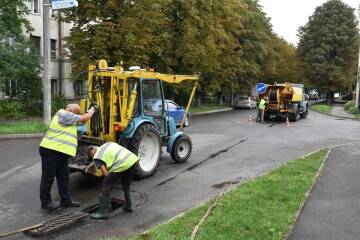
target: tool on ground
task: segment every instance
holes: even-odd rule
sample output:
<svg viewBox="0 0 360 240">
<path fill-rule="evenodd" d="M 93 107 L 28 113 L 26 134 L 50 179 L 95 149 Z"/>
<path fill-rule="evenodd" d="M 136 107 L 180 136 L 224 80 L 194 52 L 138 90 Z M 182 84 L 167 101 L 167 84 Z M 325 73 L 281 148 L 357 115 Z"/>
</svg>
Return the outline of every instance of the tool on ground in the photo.
<svg viewBox="0 0 360 240">
<path fill-rule="evenodd" d="M 26 231 L 33 229 L 35 229 L 43 226 L 45 224 L 38 224 L 28 227 L 24 228 L 14 231 L 3 234 L 0 234 L 0 238 L 12 235 Z"/>
</svg>

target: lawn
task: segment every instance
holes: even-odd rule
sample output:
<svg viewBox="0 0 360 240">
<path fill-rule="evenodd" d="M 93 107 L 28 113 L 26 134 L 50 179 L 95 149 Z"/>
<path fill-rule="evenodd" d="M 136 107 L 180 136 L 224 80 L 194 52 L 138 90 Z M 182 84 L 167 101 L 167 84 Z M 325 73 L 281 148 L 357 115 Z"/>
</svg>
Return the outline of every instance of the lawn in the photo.
<svg viewBox="0 0 360 240">
<path fill-rule="evenodd" d="M 45 133 L 47 129 L 47 128 L 43 123 L 42 121 L 31 121 L 27 122 L 22 122 L 7 124 L 1 124 L 0 127 L 0 135 L 9 134 L 18 134 L 37 133 Z"/>
<path fill-rule="evenodd" d="M 264 240 L 270 239 L 279 240 L 283 239 L 291 228 L 294 222 L 294 219 L 299 208 L 306 199 L 306 194 L 312 186 L 314 179 L 319 168 L 323 162 L 328 150 L 324 149 L 314 154 L 291 161 L 284 165 L 268 173 L 253 180 L 240 185 L 223 196 L 204 223 L 199 229 L 195 239 L 241 239 Z M 210 201 L 199 207 L 189 210 L 183 215 L 167 223 L 159 225 L 145 233 L 133 238 L 133 240 L 177 239 L 189 239 L 194 228 L 198 224 L 213 201 Z"/>
<path fill-rule="evenodd" d="M 318 111 L 326 113 L 330 113 L 332 109 L 332 106 L 331 105 L 321 104 L 314 104 L 316 105 L 312 105 L 311 108 Z"/>
</svg>

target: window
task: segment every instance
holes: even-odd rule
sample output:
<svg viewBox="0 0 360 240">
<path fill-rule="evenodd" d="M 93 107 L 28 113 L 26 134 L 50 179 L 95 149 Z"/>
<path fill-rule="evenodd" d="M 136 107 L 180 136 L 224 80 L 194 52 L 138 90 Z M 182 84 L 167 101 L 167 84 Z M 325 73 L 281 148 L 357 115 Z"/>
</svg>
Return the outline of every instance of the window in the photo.
<svg viewBox="0 0 360 240">
<path fill-rule="evenodd" d="M 152 79 L 150 80 L 144 80 L 142 83 L 142 89 L 143 105 L 144 113 L 145 115 L 154 116 L 162 116 L 163 114 L 163 104 L 161 90 L 161 86 L 159 80 Z"/>
<path fill-rule="evenodd" d="M 33 0 L 29 2 L 28 3 L 28 7 L 31 13 L 39 14 L 39 0 Z"/>
<path fill-rule="evenodd" d="M 50 46 L 51 44 L 51 57 L 52 59 L 56 59 L 56 43 L 57 41 L 53 39 L 49 40 L 51 41 Z"/>
<path fill-rule="evenodd" d="M 51 93 L 53 94 L 57 94 L 57 79 L 51 79 Z"/>
<path fill-rule="evenodd" d="M 33 43 L 33 47 L 34 45 L 32 52 L 34 54 L 36 54 L 40 56 L 41 54 L 40 55 L 41 43 L 41 38 L 37 36 L 31 36 L 31 38 Z"/>
<path fill-rule="evenodd" d="M 82 92 L 83 94 L 83 81 L 79 80 L 80 81 L 75 81 L 74 86 L 75 94 L 75 98 L 79 98 L 83 97 Z"/>
</svg>

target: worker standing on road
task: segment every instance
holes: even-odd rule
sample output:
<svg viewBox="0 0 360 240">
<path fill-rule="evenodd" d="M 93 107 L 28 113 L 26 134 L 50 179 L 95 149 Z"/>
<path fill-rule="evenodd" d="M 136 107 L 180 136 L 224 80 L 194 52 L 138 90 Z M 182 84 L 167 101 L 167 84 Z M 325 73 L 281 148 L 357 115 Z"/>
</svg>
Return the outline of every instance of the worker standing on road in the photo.
<svg viewBox="0 0 360 240">
<path fill-rule="evenodd" d="M 115 186 L 117 180 L 121 179 L 122 186 L 124 193 L 126 203 L 123 209 L 129 212 L 133 212 L 130 194 L 130 187 L 132 180 L 134 169 L 140 159 L 130 151 L 114 142 L 109 142 L 99 147 L 92 146 L 92 145 L 87 148 L 88 157 L 93 160 L 97 168 L 101 170 L 104 176 L 102 183 L 101 193 L 99 196 L 100 207 L 98 212 L 90 215 L 91 218 L 96 219 L 109 219 L 110 198 L 110 194 Z"/>
<path fill-rule="evenodd" d="M 264 115 L 265 105 L 268 98 L 267 97 L 263 97 L 265 98 L 261 99 L 258 107 L 258 111 L 257 120 L 255 121 L 260 122 L 260 120 L 263 124 L 264 120 Z"/>
<path fill-rule="evenodd" d="M 70 179 L 69 174 L 68 159 L 72 156 L 76 156 L 77 144 L 77 125 L 84 125 L 91 117 L 95 111 L 95 107 L 93 105 L 86 114 L 80 116 L 80 106 L 77 104 L 68 104 L 65 110 L 61 109 L 56 113 L 51 122 L 49 128 L 40 144 L 39 150 L 42 161 L 42 173 L 40 187 L 40 194 L 41 206 L 43 209 L 54 210 L 58 208 L 59 206 L 53 203 L 51 197 L 51 188 L 56 177 L 59 192 L 61 199 L 60 206 L 74 207 L 79 207 L 81 203 L 73 201 L 69 189 Z"/>
</svg>

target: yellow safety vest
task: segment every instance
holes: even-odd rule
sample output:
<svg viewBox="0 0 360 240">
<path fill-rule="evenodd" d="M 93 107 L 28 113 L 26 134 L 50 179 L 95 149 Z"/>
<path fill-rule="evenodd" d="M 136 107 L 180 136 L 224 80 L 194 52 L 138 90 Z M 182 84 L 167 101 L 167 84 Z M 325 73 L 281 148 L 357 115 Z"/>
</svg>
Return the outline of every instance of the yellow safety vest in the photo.
<svg viewBox="0 0 360 240">
<path fill-rule="evenodd" d="M 67 154 L 71 156 L 75 156 L 77 147 L 77 127 L 74 125 L 67 127 L 62 127 L 58 122 L 60 113 L 65 110 L 62 109 L 57 112 L 53 118 L 48 130 L 45 135 L 40 145 L 42 147 L 58 151 Z"/>
<path fill-rule="evenodd" d="M 266 101 L 263 99 L 261 99 L 258 107 L 260 108 L 258 109 L 264 110 L 265 109 L 265 105 Z"/>
<path fill-rule="evenodd" d="M 105 162 L 107 170 L 110 172 L 121 172 L 126 170 L 132 166 L 140 160 L 137 156 L 127 149 L 113 142 L 109 142 L 97 148 L 97 150 L 94 156 L 93 161 L 95 161 L 95 159 L 99 159 Z"/>
</svg>

